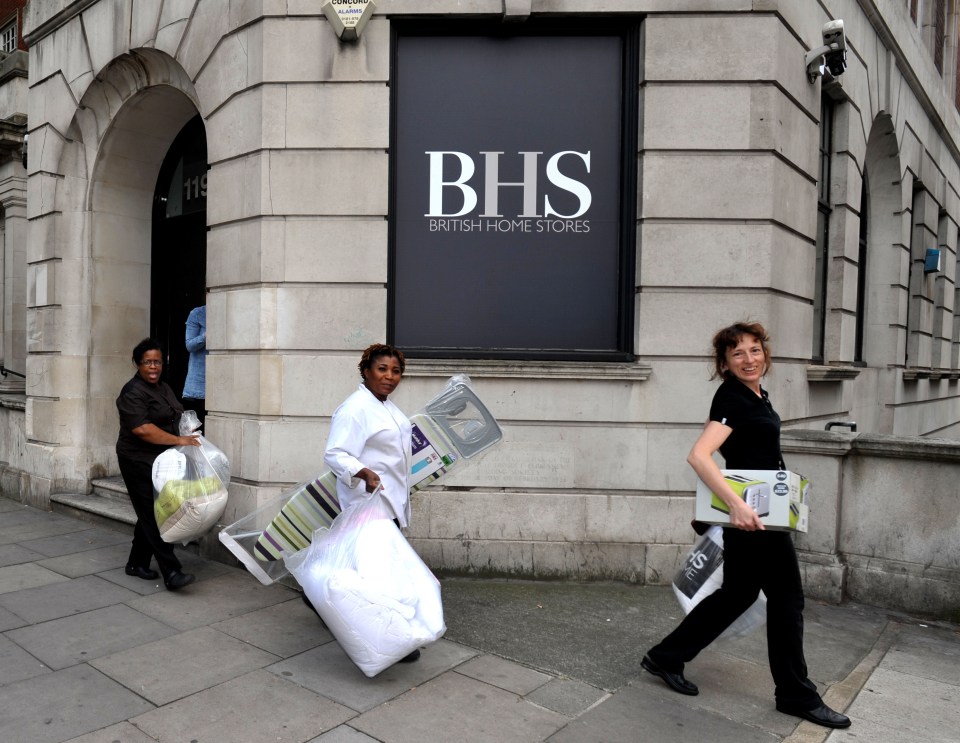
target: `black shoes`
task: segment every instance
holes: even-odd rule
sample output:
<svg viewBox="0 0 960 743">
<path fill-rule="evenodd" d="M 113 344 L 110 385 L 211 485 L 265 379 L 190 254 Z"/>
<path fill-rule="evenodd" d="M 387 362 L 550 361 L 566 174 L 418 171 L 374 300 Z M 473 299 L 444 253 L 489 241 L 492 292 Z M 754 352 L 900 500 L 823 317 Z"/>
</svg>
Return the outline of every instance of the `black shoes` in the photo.
<svg viewBox="0 0 960 743">
<path fill-rule="evenodd" d="M 411 653 L 398 661 L 398 663 L 410 663 L 414 662 L 418 660 L 421 654 L 420 649 L 416 649 Z"/>
<path fill-rule="evenodd" d="M 833 710 L 829 707 L 822 703 L 816 708 L 807 710 L 795 708 L 778 702 L 775 709 L 783 713 L 799 717 L 815 724 L 830 728 L 848 728 L 851 724 L 851 720 L 846 716 Z"/>
<path fill-rule="evenodd" d="M 133 566 L 127 563 L 125 570 L 126 575 L 137 577 L 144 580 L 154 580 L 160 577 L 158 573 L 148 567 Z"/>
<path fill-rule="evenodd" d="M 164 582 L 167 590 L 174 591 L 178 590 L 194 582 L 195 576 L 191 574 L 185 574 L 179 571 L 174 571 L 165 577 Z"/>
<path fill-rule="evenodd" d="M 698 695 L 699 691 L 697 686 L 684 678 L 682 672 L 676 673 L 669 672 L 663 669 L 659 666 L 646 655 L 641 662 L 641 666 L 650 673 L 661 678 L 675 691 L 681 694 L 693 696 Z"/>
</svg>

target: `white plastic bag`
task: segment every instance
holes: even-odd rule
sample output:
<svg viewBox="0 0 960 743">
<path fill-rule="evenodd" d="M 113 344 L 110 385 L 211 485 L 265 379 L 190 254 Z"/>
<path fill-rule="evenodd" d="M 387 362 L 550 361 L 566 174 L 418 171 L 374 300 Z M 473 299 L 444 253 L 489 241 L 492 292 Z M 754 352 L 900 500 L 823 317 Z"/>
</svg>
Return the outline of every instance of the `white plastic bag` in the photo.
<svg viewBox="0 0 960 743">
<path fill-rule="evenodd" d="M 439 583 L 393 523 L 391 506 L 377 492 L 357 502 L 336 517 L 329 529 L 317 529 L 309 547 L 284 557 L 287 568 L 303 588 L 306 596 L 349 657 L 367 677 L 372 677 L 422 646 L 437 640 L 445 633 Z"/>
<path fill-rule="evenodd" d="M 723 529 L 715 524 L 707 530 L 689 552 L 682 566 L 675 576 L 672 586 L 675 594 L 685 613 L 689 614 L 691 610 L 705 598 L 721 587 L 723 580 Z M 746 636 L 764 624 L 766 620 L 766 598 L 762 591 L 757 600 L 719 636 L 722 638 Z"/>
<path fill-rule="evenodd" d="M 227 503 L 229 478 L 229 462 L 223 452 L 198 433 L 201 447 L 188 446 L 174 447 L 160 454 L 154 462 L 152 473 L 154 488 L 154 512 L 162 539 L 167 543 L 184 542 L 200 537 L 214 526 L 224 511 Z M 186 411 L 181 417 L 179 428 L 182 436 L 191 435 L 200 428 L 195 411 Z"/>
</svg>

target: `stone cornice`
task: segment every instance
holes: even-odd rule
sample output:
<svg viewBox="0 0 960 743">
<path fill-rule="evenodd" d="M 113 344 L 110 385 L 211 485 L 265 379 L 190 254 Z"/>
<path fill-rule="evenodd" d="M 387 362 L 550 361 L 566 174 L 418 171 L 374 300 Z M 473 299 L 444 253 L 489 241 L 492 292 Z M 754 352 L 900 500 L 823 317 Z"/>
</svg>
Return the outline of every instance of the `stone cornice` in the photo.
<svg viewBox="0 0 960 743">
<path fill-rule="evenodd" d="M 807 371 L 807 378 L 809 382 L 831 382 L 855 379 L 860 373 L 861 369 L 857 367 L 845 365 L 808 365 L 806 369 Z"/>
<path fill-rule="evenodd" d="M 652 370 L 650 366 L 638 363 L 610 363 L 484 360 L 435 360 L 407 359 L 405 375 L 413 377 L 448 376 L 459 373 L 466 374 L 472 378 L 495 378 L 564 379 L 644 382 L 650 377 Z"/>
<path fill-rule="evenodd" d="M 800 429 L 782 431 L 781 444 L 784 452 L 814 453 L 841 457 L 855 453 L 884 458 L 937 461 L 946 463 L 960 462 L 960 440 L 912 437 L 865 433 L 844 433 Z"/>
</svg>

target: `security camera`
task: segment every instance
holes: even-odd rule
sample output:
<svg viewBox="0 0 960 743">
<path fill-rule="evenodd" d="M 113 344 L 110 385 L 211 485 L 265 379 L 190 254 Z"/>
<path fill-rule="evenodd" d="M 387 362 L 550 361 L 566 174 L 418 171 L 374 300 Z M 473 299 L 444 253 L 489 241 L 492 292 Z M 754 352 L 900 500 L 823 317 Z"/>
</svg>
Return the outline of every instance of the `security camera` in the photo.
<svg viewBox="0 0 960 743">
<path fill-rule="evenodd" d="M 808 78 L 811 83 L 815 82 L 816 78 L 823 74 L 824 67 L 832 77 L 839 77 L 846 69 L 846 45 L 843 21 L 838 19 L 825 24 L 822 29 L 823 46 L 812 50 L 805 54 L 805 62 Z"/>
</svg>

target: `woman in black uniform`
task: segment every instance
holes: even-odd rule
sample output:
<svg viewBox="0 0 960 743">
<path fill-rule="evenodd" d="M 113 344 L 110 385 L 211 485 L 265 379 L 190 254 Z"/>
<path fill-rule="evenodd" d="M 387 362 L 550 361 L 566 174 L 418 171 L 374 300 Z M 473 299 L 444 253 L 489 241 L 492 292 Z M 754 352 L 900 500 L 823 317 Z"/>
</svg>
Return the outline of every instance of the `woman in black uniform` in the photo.
<svg viewBox="0 0 960 743">
<path fill-rule="evenodd" d="M 195 576 L 181 572 L 181 564 L 175 555 L 173 545 L 162 541 L 154 513 L 152 467 L 157 456 L 171 446 L 200 445 L 199 439 L 191 436 L 180 436 L 178 428 L 183 408 L 170 387 L 161 380 L 163 354 L 159 342 L 147 337 L 134 348 L 131 357 L 138 371 L 123 387 L 116 401 L 120 423 L 120 429 L 116 446 L 119 468 L 137 517 L 131 550 L 125 570 L 126 574 L 146 580 L 155 580 L 159 575 L 149 567 L 151 556 L 155 556 L 167 590 L 177 590 L 193 582 Z"/>
<path fill-rule="evenodd" d="M 640 664 L 645 670 L 663 679 L 674 691 L 689 695 L 698 695 L 697 686 L 683 677 L 683 666 L 714 640 L 756 600 L 761 589 L 767 597 L 767 632 L 769 663 L 775 686 L 776 709 L 826 727 L 843 728 L 850 726 L 850 719 L 826 706 L 808 677 L 803 648 L 803 597 L 801 577 L 791 535 L 784 531 L 766 531 L 757 514 L 729 487 L 712 456 L 719 449 L 728 469 L 784 470 L 780 446 L 780 420 L 760 382 L 771 366 L 767 333 L 760 323 L 739 323 L 718 331 L 713 340 L 715 375 L 724 379 L 713 399 L 708 421 L 687 459 L 701 480 L 729 506 L 731 526 L 724 528 L 724 578 L 722 587 L 699 603 L 673 632 L 649 651 Z"/>
</svg>

